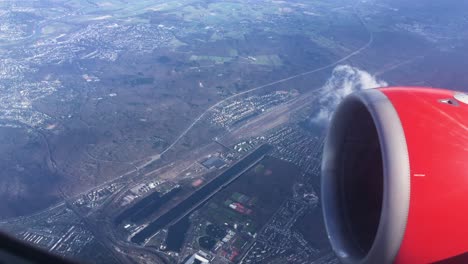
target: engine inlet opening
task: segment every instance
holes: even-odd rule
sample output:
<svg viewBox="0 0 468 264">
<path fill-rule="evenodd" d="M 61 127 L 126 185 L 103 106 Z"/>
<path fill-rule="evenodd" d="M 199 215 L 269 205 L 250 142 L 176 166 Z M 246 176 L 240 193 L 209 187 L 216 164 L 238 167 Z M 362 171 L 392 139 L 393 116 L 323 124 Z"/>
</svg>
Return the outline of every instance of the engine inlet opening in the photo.
<svg viewBox="0 0 468 264">
<path fill-rule="evenodd" d="M 344 143 L 342 160 L 343 164 L 342 176 L 340 181 L 341 195 L 341 201 L 343 205 L 343 220 L 349 233 L 350 239 L 359 251 L 365 254 L 370 250 L 375 238 L 380 219 L 383 195 L 383 172 L 382 159 L 380 145 L 376 127 L 370 114 L 362 104 L 358 104 L 354 110 L 354 118 L 350 120 Z"/>
<path fill-rule="evenodd" d="M 324 147 L 322 162 L 321 193 L 324 218 L 328 237 L 334 252 L 342 263 L 353 264 L 392 263 L 399 251 L 406 229 L 409 209 L 410 193 L 410 166 L 405 134 L 398 113 L 389 98 L 379 89 L 371 89 L 348 95 L 337 108 L 330 123 Z"/>
<path fill-rule="evenodd" d="M 363 103 L 356 100 L 349 103 L 338 119 L 343 129 L 339 134 L 341 143 L 337 150 L 338 154 L 335 174 L 335 197 L 338 211 L 336 220 L 341 232 L 341 239 L 345 241 L 346 253 L 360 259 L 364 258 L 372 247 L 379 226 L 383 199 L 383 181 L 384 177 L 382 155 L 378 133 L 372 117 Z"/>
</svg>

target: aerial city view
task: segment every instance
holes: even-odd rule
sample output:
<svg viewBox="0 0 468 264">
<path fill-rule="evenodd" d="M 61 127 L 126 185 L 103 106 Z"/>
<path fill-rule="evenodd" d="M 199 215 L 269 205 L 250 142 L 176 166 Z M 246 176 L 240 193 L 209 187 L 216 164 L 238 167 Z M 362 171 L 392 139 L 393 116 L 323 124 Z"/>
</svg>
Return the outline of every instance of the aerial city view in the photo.
<svg viewBox="0 0 468 264">
<path fill-rule="evenodd" d="M 357 90 L 388 86 L 432 86 L 467 91 L 468 45 L 468 4 L 462 1 L 344 0 L 134 0 L 44 0 L 10 1 L 0 1 L 0 168 L 0 230 L 52 253 L 88 263 L 338 263 L 327 239 L 320 204 L 320 169 L 327 124 L 336 105 L 348 94 Z"/>
</svg>

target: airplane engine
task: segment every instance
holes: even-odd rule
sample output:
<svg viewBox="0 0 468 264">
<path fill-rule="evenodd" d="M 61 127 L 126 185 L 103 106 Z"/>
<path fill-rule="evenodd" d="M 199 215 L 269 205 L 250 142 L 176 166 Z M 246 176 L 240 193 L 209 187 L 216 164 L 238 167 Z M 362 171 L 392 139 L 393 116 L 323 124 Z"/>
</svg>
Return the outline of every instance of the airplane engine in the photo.
<svg viewBox="0 0 468 264">
<path fill-rule="evenodd" d="M 365 90 L 350 95 L 339 105 L 332 118 L 325 144 L 322 165 L 322 204 L 327 233 L 333 249 L 342 263 L 429 263 L 443 261 L 450 263 L 468 263 L 468 94 L 439 89 L 412 87 L 394 87 Z"/>
</svg>

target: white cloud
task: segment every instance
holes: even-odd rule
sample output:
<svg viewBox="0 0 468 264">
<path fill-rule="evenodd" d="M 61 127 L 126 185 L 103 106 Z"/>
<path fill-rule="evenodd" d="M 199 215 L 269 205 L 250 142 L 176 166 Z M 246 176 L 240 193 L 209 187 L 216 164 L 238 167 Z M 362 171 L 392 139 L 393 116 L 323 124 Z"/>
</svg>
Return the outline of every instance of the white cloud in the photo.
<svg viewBox="0 0 468 264">
<path fill-rule="evenodd" d="M 317 123 L 323 123 L 329 121 L 333 112 L 337 106 L 343 99 L 344 97 L 353 92 L 360 90 L 387 86 L 389 84 L 382 80 L 378 80 L 376 77 L 365 71 L 358 68 L 347 65 L 340 65 L 335 67 L 331 76 L 326 83 L 320 90 L 319 101 L 317 112 L 312 118 L 312 122 Z"/>
</svg>

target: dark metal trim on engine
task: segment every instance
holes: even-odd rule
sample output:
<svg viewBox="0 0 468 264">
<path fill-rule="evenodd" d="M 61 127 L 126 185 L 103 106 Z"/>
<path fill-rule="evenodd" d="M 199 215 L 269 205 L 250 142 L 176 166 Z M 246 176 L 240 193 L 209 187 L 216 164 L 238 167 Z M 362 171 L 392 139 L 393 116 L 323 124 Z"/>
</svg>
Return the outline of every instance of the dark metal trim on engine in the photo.
<svg viewBox="0 0 468 264">
<path fill-rule="evenodd" d="M 392 263 L 398 252 L 404 236 L 407 222 L 410 198 L 410 168 L 408 152 L 405 136 L 398 114 L 389 99 L 378 89 L 371 89 L 352 94 L 341 103 L 333 116 L 325 144 L 322 165 L 322 203 L 326 227 L 329 239 L 336 254 L 343 263 Z M 344 209 L 341 194 L 337 193 L 343 177 L 353 177 L 341 168 L 343 156 L 351 153 L 344 153 L 345 139 L 347 135 L 349 122 L 355 122 L 358 117 L 353 115 L 354 109 L 363 107 L 369 112 L 376 129 L 382 157 L 383 190 L 381 212 L 375 237 L 369 249 L 364 253 L 358 250 L 353 240 L 345 230 L 346 220 L 342 217 Z"/>
</svg>

